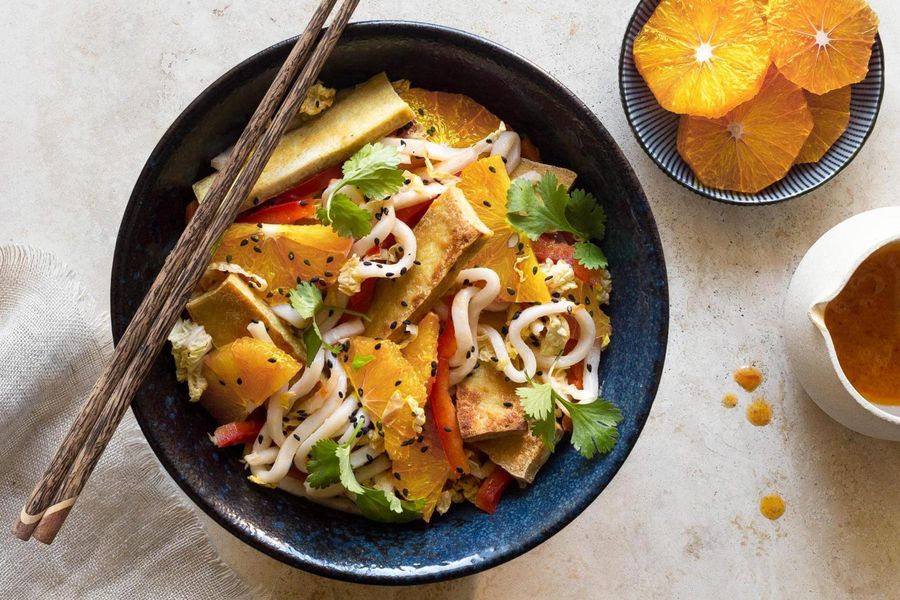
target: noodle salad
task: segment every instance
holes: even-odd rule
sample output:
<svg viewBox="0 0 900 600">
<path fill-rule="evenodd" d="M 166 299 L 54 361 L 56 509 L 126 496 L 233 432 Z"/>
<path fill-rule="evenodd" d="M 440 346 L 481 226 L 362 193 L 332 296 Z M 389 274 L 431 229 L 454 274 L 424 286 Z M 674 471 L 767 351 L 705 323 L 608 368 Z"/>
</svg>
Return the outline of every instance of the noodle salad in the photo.
<svg viewBox="0 0 900 600">
<path fill-rule="evenodd" d="M 384 523 L 427 520 L 466 500 L 492 514 L 510 483 L 526 486 L 565 437 L 587 460 L 613 449 L 621 416 L 615 405 L 599 397 L 601 352 L 610 343 L 611 327 L 604 310 L 612 283 L 600 245 L 605 233 L 606 217 L 593 195 L 573 187 L 576 173 L 541 161 L 538 148 L 468 96 L 425 90 L 380 74 L 354 88 L 337 91 L 317 82 L 245 203 L 244 210 L 218 243 L 208 268 L 170 336 L 178 380 L 187 383 L 190 400 L 199 402 L 220 424 L 210 438 L 219 447 L 240 446 L 249 481 Z M 197 199 L 188 209 L 188 220 L 215 180 L 215 172 L 193 186 Z M 214 169 L 224 164 L 228 150 L 211 161 Z"/>
</svg>

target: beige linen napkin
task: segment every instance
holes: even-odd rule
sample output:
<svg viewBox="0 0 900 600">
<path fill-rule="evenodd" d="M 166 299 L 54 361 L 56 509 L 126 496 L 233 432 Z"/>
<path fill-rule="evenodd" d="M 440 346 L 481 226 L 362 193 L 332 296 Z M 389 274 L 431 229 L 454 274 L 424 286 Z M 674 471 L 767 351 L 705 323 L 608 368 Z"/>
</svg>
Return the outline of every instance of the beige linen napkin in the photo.
<svg viewBox="0 0 900 600">
<path fill-rule="evenodd" d="M 164 474 L 129 411 L 112 440 L 57 540 L 49 548 L 33 540 L 25 544 L 0 530 L 6 537 L 0 544 L 0 598 L 209 598 L 217 600 L 250 597 L 248 588 L 218 557 L 193 511 L 179 496 L 172 481 Z M 0 247 L 0 510 L 0 525 L 11 524 L 89 391 L 112 349 L 107 316 L 97 313 L 93 301 L 70 271 L 49 253 L 20 246 Z"/>
</svg>

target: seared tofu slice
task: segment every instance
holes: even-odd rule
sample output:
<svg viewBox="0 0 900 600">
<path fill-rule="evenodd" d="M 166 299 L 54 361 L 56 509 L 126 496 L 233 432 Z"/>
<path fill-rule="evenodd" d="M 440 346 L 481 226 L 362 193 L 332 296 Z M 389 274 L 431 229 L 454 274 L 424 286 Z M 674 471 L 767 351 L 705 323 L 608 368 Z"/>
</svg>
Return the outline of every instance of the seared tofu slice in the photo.
<svg viewBox="0 0 900 600">
<path fill-rule="evenodd" d="M 527 428 L 524 412 L 515 391 L 517 385 L 505 380 L 503 373 L 495 369 L 488 363 L 476 369 L 472 374 L 457 385 L 456 392 L 456 406 L 461 435 L 465 441 L 484 440 L 516 432 L 525 432 Z"/>
<path fill-rule="evenodd" d="M 219 349 L 238 338 L 248 336 L 247 326 L 254 320 L 264 324 L 272 340 L 279 348 L 296 357 L 306 356 L 301 342 L 289 330 L 264 301 L 255 294 L 239 275 L 231 274 L 217 286 L 190 301 L 187 305 L 187 309 L 193 321 L 203 326 L 212 338 L 215 346 Z"/>
<path fill-rule="evenodd" d="M 479 442 L 475 445 L 489 456 L 493 462 L 503 468 L 519 481 L 526 483 L 532 483 L 538 471 L 544 464 L 551 454 L 539 438 L 526 431 L 522 433 L 516 433 L 495 439 Z M 556 434 L 557 443 L 562 436 L 562 428 L 557 426 Z"/>
<path fill-rule="evenodd" d="M 420 264 L 414 266 L 404 275 L 395 279 L 383 279 L 377 284 L 373 302 L 369 311 L 370 320 L 366 326 L 366 336 L 387 338 L 399 334 L 404 328 L 400 325 L 406 320 L 417 323 L 454 283 L 456 274 L 480 248 L 483 240 L 492 235 L 492 231 L 480 220 L 461 191 L 455 187 L 449 189 L 434 201 L 413 231 L 417 240 L 417 260 Z"/>
<path fill-rule="evenodd" d="M 296 129 L 284 135 L 245 202 L 245 209 L 273 197 L 305 180 L 326 168 L 347 159 L 366 143 L 374 142 L 414 119 L 412 109 L 399 97 L 385 74 L 380 73 L 349 92 L 328 110 Z M 201 202 L 216 179 L 214 174 L 194 184 L 194 193 Z"/>
<path fill-rule="evenodd" d="M 559 184 L 570 190 L 575 181 L 577 174 L 571 170 L 551 165 L 528 160 L 523 158 L 518 166 L 510 175 L 510 179 L 514 179 L 531 171 L 535 171 L 538 175 L 542 175 L 547 172 L 551 172 L 558 178 Z"/>
</svg>

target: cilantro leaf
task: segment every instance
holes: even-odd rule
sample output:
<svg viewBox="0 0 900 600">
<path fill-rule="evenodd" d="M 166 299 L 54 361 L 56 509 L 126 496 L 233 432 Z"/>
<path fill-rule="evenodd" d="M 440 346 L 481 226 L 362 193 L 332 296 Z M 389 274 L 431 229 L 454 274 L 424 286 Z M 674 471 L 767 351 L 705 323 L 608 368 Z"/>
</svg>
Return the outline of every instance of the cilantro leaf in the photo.
<svg viewBox="0 0 900 600">
<path fill-rule="evenodd" d="M 602 240 L 605 235 L 606 221 L 606 214 L 593 195 L 581 189 L 576 189 L 571 192 L 566 211 L 567 217 L 569 222 L 576 225 L 585 239 Z"/>
<path fill-rule="evenodd" d="M 363 515 L 372 520 L 387 523 L 404 523 L 421 518 L 424 505 L 424 498 L 413 501 L 402 500 L 394 495 L 383 490 L 363 486 L 357 480 L 349 458 L 358 433 L 362 428 L 364 422 L 360 421 L 357 425 L 353 436 L 344 444 L 340 444 L 330 439 L 321 440 L 312 447 L 307 465 L 308 471 L 307 481 L 311 487 L 321 488 L 338 483 L 355 495 L 355 503 Z"/>
<path fill-rule="evenodd" d="M 401 500 L 392 494 L 384 491 L 370 488 L 364 488 L 364 492 L 357 495 L 355 503 L 364 516 L 372 520 L 384 523 L 405 523 L 421 519 L 425 503 L 423 497 L 413 501 Z"/>
<path fill-rule="evenodd" d="M 359 206 L 344 194 L 335 193 L 331 198 L 326 209 L 321 207 L 317 210 L 317 218 L 325 225 L 330 225 L 339 236 L 345 237 L 362 238 L 372 230 L 372 216 L 370 212 Z"/>
<path fill-rule="evenodd" d="M 310 324 L 304 332 L 303 337 L 307 352 L 307 361 L 311 361 L 318 351 L 323 345 L 334 354 L 339 353 L 339 348 L 325 343 L 317 322 L 314 317 L 324 306 L 322 295 L 317 286 L 308 282 L 302 282 L 289 292 L 289 301 L 292 307 L 302 318 L 310 320 Z"/>
<path fill-rule="evenodd" d="M 366 197 L 380 199 L 391 195 L 397 192 L 403 184 L 404 180 L 403 172 L 397 167 L 401 161 L 399 151 L 396 147 L 378 143 L 365 145 L 346 161 L 342 168 L 344 179 L 341 186 L 350 185 L 356 186 Z"/>
<path fill-rule="evenodd" d="M 357 354 L 353 359 L 351 363 L 351 367 L 355 370 L 359 370 L 360 369 L 375 359 L 375 355 L 361 355 Z"/>
<path fill-rule="evenodd" d="M 555 175 L 547 171 L 542 177 L 537 186 L 538 195 L 533 184 L 527 179 L 518 179 L 513 181 L 508 191 L 507 204 L 507 218 L 510 224 L 532 240 L 536 240 L 544 233 L 550 231 L 563 231 L 577 233 L 569 223 L 566 214 L 566 206 L 569 197 L 564 187 L 559 185 Z"/>
<path fill-rule="evenodd" d="M 555 446 L 557 429 L 555 410 L 557 401 L 566 408 L 573 425 L 571 444 L 586 458 L 591 459 L 598 453 L 603 454 L 612 450 L 618 437 L 617 424 L 622 421 L 621 412 L 611 403 L 601 399 L 585 404 L 576 404 L 567 400 L 555 391 L 549 383 L 536 383 L 532 380 L 529 386 L 523 386 L 516 389 L 524 412 L 531 424 L 531 433 L 540 438 L 548 450 L 553 451 Z"/>
<path fill-rule="evenodd" d="M 289 301 L 294 310 L 304 319 L 312 319 L 323 306 L 323 298 L 319 289 L 316 285 L 309 282 L 302 282 L 289 292 Z"/>
<path fill-rule="evenodd" d="M 530 386 L 517 388 L 516 393 L 519 397 L 524 412 L 531 422 L 532 426 L 531 430 L 533 434 L 541 439 L 545 447 L 552 452 L 555 448 L 556 438 L 556 422 L 555 405 L 552 388 L 549 383 L 537 384 L 532 382 Z"/>
<path fill-rule="evenodd" d="M 311 450 L 307 464 L 308 472 L 307 481 L 312 488 L 320 489 L 340 482 L 340 465 L 336 453 L 338 446 L 337 442 L 331 439 L 324 439 L 315 444 Z"/>
<path fill-rule="evenodd" d="M 552 388 L 549 383 L 539 384 L 532 383 L 530 386 L 524 386 L 516 388 L 516 393 L 520 400 L 521 405 L 527 417 L 538 420 L 543 419 L 553 410 Z"/>
<path fill-rule="evenodd" d="M 608 267 L 608 262 L 602 250 L 597 245 L 592 242 L 586 241 L 580 241 L 575 244 L 574 249 L 574 258 L 581 264 L 588 269 L 599 269 Z"/>
<path fill-rule="evenodd" d="M 560 401 L 567 410 L 573 423 L 572 440 L 573 446 L 587 459 L 593 458 L 597 453 L 604 454 L 612 450 L 618 437 L 617 425 L 623 420 L 621 412 L 611 403 L 601 399 L 585 404 L 574 404 L 558 396 Z"/>
<path fill-rule="evenodd" d="M 606 268 L 607 260 L 601 249 L 595 244 L 605 236 L 606 216 L 593 195 L 577 188 L 569 195 L 553 173 L 547 172 L 541 178 L 536 187 L 527 179 L 517 178 L 510 186 L 507 199 L 507 220 L 512 226 L 532 240 L 536 240 L 543 234 L 549 232 L 568 232 L 576 238 L 575 258 L 588 269 Z"/>
</svg>

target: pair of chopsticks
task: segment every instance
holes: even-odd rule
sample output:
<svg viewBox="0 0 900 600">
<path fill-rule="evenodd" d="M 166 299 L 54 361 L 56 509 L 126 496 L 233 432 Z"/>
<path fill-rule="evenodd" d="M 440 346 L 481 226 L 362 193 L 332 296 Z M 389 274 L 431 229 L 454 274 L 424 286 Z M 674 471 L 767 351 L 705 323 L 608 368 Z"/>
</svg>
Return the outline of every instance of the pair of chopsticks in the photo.
<svg viewBox="0 0 900 600">
<path fill-rule="evenodd" d="M 344 0 L 327 31 L 316 41 L 337 0 L 321 0 L 310 22 L 298 40 L 242 134 L 222 171 L 170 254 L 114 351 L 113 355 L 13 526 L 13 534 L 24 541 L 32 537 L 46 544 L 52 543 L 118 425 L 205 269 L 214 246 L 235 218 L 286 129 L 345 28 L 360 0 Z"/>
</svg>

